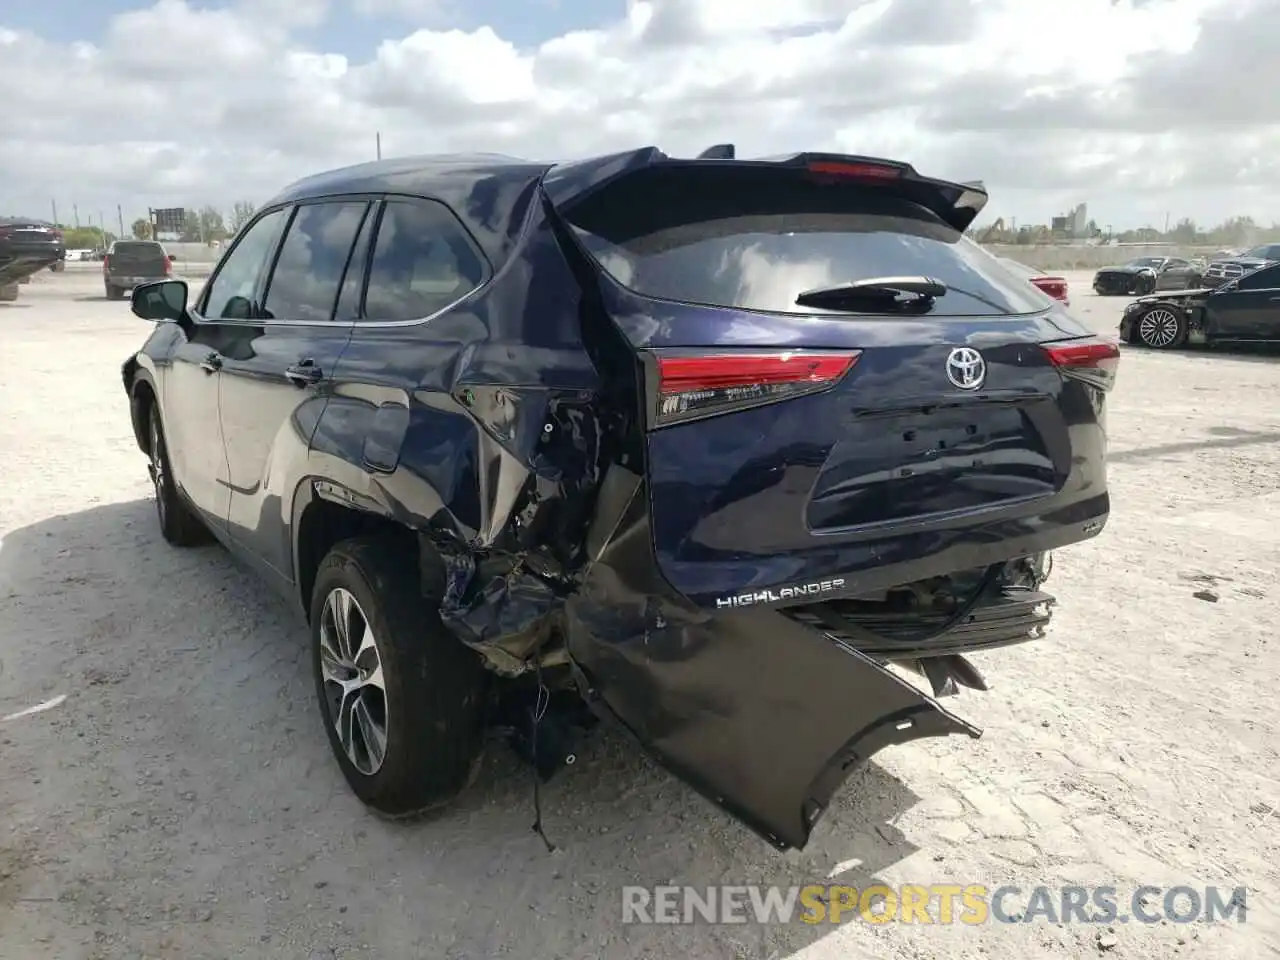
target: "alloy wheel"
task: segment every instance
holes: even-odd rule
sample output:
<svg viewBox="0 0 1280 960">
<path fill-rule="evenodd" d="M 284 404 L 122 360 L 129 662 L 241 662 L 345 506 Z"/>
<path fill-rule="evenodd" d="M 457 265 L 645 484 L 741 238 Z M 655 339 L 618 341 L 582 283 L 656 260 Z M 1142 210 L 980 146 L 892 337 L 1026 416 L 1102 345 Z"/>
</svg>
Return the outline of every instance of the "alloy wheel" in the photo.
<svg viewBox="0 0 1280 960">
<path fill-rule="evenodd" d="M 366 615 L 351 592 L 338 586 L 326 598 L 321 616 L 320 631 L 320 664 L 325 693 L 325 705 L 344 751 L 354 767 L 362 774 L 372 777 L 381 767 L 386 755 L 388 734 L 386 689 L 377 639 Z"/>
<path fill-rule="evenodd" d="M 166 498 L 166 486 L 168 482 L 168 477 L 165 469 L 162 451 L 163 440 L 158 416 L 154 410 L 150 418 L 149 469 L 155 493 L 158 514 L 162 527 L 165 521 L 167 507 Z"/>
<path fill-rule="evenodd" d="M 1139 336 L 1143 343 L 1151 347 L 1160 348 L 1170 347 L 1177 338 L 1179 326 L 1179 320 L 1170 310 L 1163 308 L 1157 308 L 1149 311 L 1142 317 L 1139 323 Z"/>
</svg>

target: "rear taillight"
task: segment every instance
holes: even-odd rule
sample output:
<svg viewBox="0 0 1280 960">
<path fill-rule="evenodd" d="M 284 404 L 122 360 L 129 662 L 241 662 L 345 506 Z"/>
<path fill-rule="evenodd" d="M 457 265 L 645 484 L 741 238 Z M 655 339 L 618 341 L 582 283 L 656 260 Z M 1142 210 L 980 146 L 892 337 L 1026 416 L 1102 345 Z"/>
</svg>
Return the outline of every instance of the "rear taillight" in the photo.
<svg viewBox="0 0 1280 960">
<path fill-rule="evenodd" d="M 1064 375 L 1087 381 L 1107 391 L 1114 385 L 1120 358 L 1120 349 L 1117 341 L 1102 337 L 1087 337 L 1074 340 L 1043 344 L 1042 347 L 1050 360 Z"/>
<path fill-rule="evenodd" d="M 659 426 L 743 409 L 823 391 L 833 385 L 853 367 L 859 356 L 858 350 L 838 353 L 797 352 L 710 354 L 691 356 L 662 356 L 657 359 L 657 402 L 654 425 Z"/>
<path fill-rule="evenodd" d="M 1051 297 L 1064 302 L 1068 299 L 1068 287 L 1065 279 L 1057 277 L 1035 277 L 1030 281 Z"/>
<path fill-rule="evenodd" d="M 814 161 L 807 164 L 807 171 L 825 177 L 860 180 L 866 182 L 878 182 L 898 180 L 903 176 L 903 169 L 896 165 L 861 162 Z"/>
<path fill-rule="evenodd" d="M 105 273 L 108 268 L 110 259 L 108 255 L 104 255 L 102 261 L 102 268 Z"/>
<path fill-rule="evenodd" d="M 53 233 L 55 239 L 60 242 L 63 241 L 64 237 L 63 232 L 59 228 L 54 228 Z"/>
</svg>

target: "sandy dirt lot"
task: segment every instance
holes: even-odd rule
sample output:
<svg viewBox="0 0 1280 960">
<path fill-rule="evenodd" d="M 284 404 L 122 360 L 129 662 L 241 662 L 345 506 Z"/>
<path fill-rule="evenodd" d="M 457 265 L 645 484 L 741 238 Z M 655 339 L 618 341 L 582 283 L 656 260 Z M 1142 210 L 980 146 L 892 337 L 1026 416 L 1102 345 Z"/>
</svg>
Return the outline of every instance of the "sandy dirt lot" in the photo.
<svg viewBox="0 0 1280 960">
<path fill-rule="evenodd" d="M 397 827 L 371 818 L 345 787 L 324 738 L 313 700 L 303 625 L 217 547 L 177 552 L 159 539 L 144 461 L 130 433 L 118 366 L 148 333 L 124 303 L 106 302 L 93 272 L 70 272 L 25 286 L 18 304 L 0 304 L 0 951 L 5 960 L 116 958 L 619 958 L 851 958 L 1272 957 L 1280 953 L 1280 785 L 1277 780 L 1280 662 L 1280 358 L 1163 354 L 1127 349 L 1111 409 L 1113 520 L 1098 540 L 1060 553 L 1047 588 L 1062 601 L 1048 640 L 980 657 L 993 690 L 947 701 L 986 732 L 981 740 L 928 741 L 887 751 L 849 781 L 805 852 L 780 856 L 609 733 L 584 743 L 577 763 L 542 792 L 546 828 L 558 851 L 549 854 L 533 832 L 530 774 L 499 746 L 461 806 L 429 822 Z M 805 883 L 832 879 L 851 884 L 1115 885 L 1124 900 L 1139 885 L 1248 887 L 1247 923 L 930 925 L 622 926 L 620 889 L 626 884 Z M 1096 299 L 1076 274 L 1075 309 L 1101 330 L 1113 331 L 1122 300 Z"/>
</svg>

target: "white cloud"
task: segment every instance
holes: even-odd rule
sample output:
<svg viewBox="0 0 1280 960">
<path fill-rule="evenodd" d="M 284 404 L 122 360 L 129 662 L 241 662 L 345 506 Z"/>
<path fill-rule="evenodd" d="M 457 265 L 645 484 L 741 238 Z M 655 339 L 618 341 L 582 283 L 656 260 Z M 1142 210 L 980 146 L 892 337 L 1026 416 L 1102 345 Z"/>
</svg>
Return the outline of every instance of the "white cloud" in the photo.
<svg viewBox="0 0 1280 960">
<path fill-rule="evenodd" d="M 989 214 L 1043 220 L 1082 200 L 1103 224 L 1162 223 L 1166 212 L 1210 221 L 1240 212 L 1280 221 L 1280 34 L 1280 0 L 799 0 L 786 4 L 743 3 L 739 0 L 631 0 L 605 29 L 577 31 L 524 50 L 509 42 L 499 24 L 466 31 L 422 29 L 383 41 L 363 63 L 332 50 L 306 48 L 297 32 L 350 13 L 353 5 L 395 5 L 403 16 L 430 17 L 442 0 L 239 0 L 229 8 L 203 11 L 174 0 L 116 16 L 103 36 L 64 47 L 0 25 L 0 101 L 6 105 L 0 148 L 0 212 L 42 212 L 54 197 L 62 208 L 125 210 L 127 218 L 152 206 L 262 200 L 299 176 L 370 158 L 380 130 L 385 154 L 468 150 L 560 159 L 652 143 L 688 155 L 714 142 L 736 142 L 744 155 L 829 148 L 904 159 L 931 175 L 984 180 L 993 194 Z"/>
</svg>

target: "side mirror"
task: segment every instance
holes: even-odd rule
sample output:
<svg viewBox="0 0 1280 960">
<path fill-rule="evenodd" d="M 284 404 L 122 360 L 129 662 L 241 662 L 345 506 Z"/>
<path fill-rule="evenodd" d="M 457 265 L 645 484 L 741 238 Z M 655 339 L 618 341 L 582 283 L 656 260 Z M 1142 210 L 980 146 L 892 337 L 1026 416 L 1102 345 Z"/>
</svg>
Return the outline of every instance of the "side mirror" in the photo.
<svg viewBox="0 0 1280 960">
<path fill-rule="evenodd" d="M 165 280 L 145 283 L 138 286 L 132 291 L 131 302 L 132 312 L 141 319 L 159 322 L 178 322 L 186 316 L 188 297 L 188 284 L 182 280 Z"/>
<path fill-rule="evenodd" d="M 167 259 L 170 263 L 174 263 L 178 260 L 176 254 L 167 254 Z"/>
</svg>

